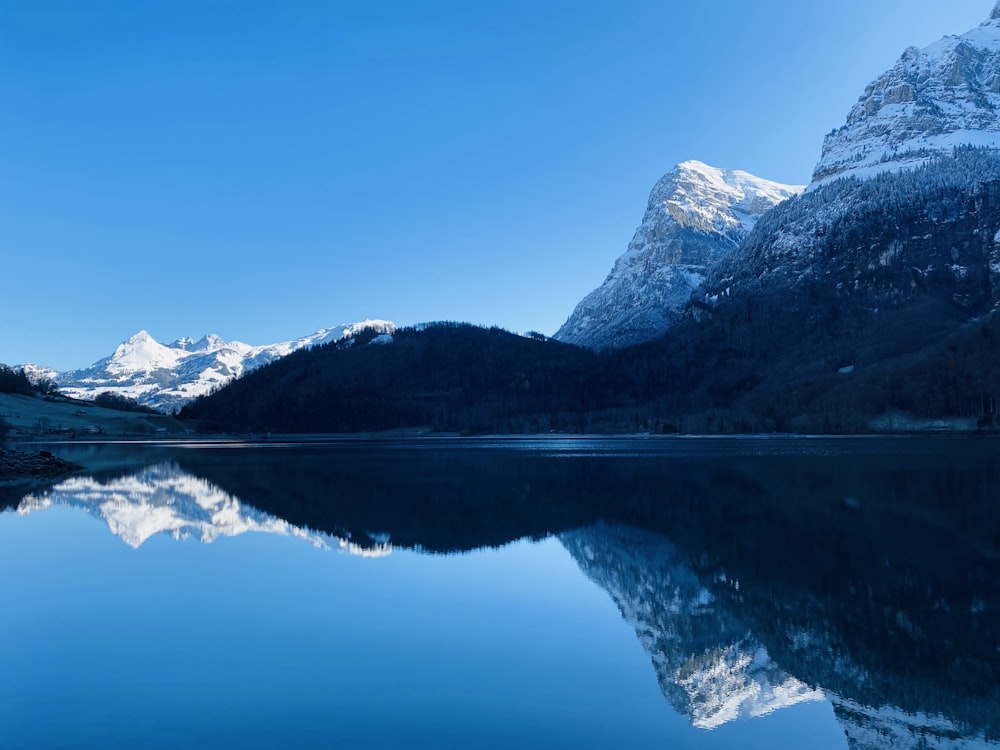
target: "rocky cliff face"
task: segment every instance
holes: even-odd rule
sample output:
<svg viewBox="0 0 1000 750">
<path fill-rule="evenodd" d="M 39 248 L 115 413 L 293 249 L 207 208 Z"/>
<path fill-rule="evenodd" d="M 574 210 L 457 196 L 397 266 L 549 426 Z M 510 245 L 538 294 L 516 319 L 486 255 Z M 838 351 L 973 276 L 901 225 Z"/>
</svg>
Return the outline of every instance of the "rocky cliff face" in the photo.
<svg viewBox="0 0 1000 750">
<path fill-rule="evenodd" d="M 658 337 L 679 318 L 694 289 L 700 285 L 709 269 L 734 250 L 764 213 L 802 189 L 767 181 L 744 172 L 714 168 L 697 161 L 683 162 L 654 185 L 643 220 L 624 254 L 616 262 L 605 282 L 583 299 L 554 337 L 558 340 L 595 349 L 619 348 Z"/>
<path fill-rule="evenodd" d="M 929 157 L 961 145 L 1000 147 L 1000 8 L 999 4 L 980 27 L 958 36 L 949 36 L 924 49 L 908 48 L 896 65 L 869 85 L 849 114 L 845 125 L 825 136 L 821 160 L 813 174 L 813 186 L 846 176 L 866 177 L 879 172 L 917 166 Z"/>
</svg>

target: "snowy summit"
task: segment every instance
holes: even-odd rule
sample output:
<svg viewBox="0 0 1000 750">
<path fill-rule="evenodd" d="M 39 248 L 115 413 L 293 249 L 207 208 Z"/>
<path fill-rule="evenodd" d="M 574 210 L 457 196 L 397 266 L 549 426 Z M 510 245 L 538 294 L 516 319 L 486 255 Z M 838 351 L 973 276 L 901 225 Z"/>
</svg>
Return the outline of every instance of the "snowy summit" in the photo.
<svg viewBox="0 0 1000 750">
<path fill-rule="evenodd" d="M 936 154 L 964 145 L 1000 148 L 1000 6 L 999 2 L 983 24 L 962 35 L 946 37 L 924 49 L 908 48 L 894 67 L 870 84 L 848 115 L 846 124 L 828 134 L 824 140 L 821 159 L 813 174 L 813 188 L 840 177 L 853 176 L 863 178 L 882 172 L 917 166 Z"/>
<path fill-rule="evenodd" d="M 651 191 L 646 212 L 626 252 L 620 256 L 603 284 L 583 299 L 554 337 L 559 340 L 596 349 L 616 348 L 636 344 L 657 337 L 678 320 L 692 292 L 704 280 L 707 270 L 735 249 L 764 213 L 784 200 L 802 191 L 802 187 L 779 184 L 738 170 L 724 170 L 696 161 L 685 161 L 661 178 Z"/>
<path fill-rule="evenodd" d="M 217 335 L 209 334 L 198 340 L 183 338 L 168 345 L 160 344 L 145 330 L 140 331 L 119 345 L 111 356 L 101 359 L 89 367 L 60 373 L 33 365 L 21 365 L 27 372 L 53 380 L 61 392 L 75 398 L 92 399 L 100 393 L 107 392 L 133 399 L 142 404 L 169 411 L 250 371 L 303 348 L 352 339 L 364 330 L 375 330 L 382 343 L 395 332 L 395 324 L 382 320 L 367 320 L 325 329 L 292 341 L 256 346 L 237 341 L 227 342 Z"/>
</svg>

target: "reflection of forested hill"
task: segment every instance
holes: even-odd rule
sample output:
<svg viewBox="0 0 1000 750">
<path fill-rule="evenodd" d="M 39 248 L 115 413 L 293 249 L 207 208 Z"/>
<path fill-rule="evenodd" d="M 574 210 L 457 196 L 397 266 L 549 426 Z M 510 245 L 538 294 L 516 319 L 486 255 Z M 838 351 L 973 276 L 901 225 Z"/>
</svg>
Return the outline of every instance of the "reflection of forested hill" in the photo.
<svg viewBox="0 0 1000 750">
<path fill-rule="evenodd" d="M 391 448 L 374 451 L 362 448 L 292 451 L 261 450 L 249 461 L 240 452 L 218 457 L 196 453 L 180 459 L 185 469 L 209 479 L 250 503 L 297 524 L 348 536 L 359 544 L 389 536 L 394 545 L 446 552 L 501 545 L 525 537 L 536 537 L 592 523 L 615 510 L 615 500 L 621 496 L 620 486 L 596 464 L 575 467 L 528 454 L 461 449 L 441 450 L 433 444 L 424 449 Z"/>
</svg>

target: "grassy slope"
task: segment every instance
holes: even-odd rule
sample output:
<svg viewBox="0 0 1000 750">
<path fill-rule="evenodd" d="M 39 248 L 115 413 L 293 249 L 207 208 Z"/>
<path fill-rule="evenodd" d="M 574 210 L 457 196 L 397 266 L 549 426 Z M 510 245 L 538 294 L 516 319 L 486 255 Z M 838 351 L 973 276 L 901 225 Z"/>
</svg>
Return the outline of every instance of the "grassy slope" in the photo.
<svg viewBox="0 0 1000 750">
<path fill-rule="evenodd" d="M 52 437 L 54 433 L 44 434 L 50 430 L 75 430 L 78 437 L 87 436 L 85 432 L 88 428 L 99 427 L 104 433 L 93 437 L 151 436 L 160 428 L 164 428 L 171 434 L 184 432 L 184 426 L 174 418 L 166 416 L 110 410 L 71 400 L 48 400 L 33 396 L 9 394 L 0 394 L 0 416 L 14 428 L 10 436 L 11 439 L 42 437 Z M 75 414 L 84 410 L 86 414 Z"/>
</svg>

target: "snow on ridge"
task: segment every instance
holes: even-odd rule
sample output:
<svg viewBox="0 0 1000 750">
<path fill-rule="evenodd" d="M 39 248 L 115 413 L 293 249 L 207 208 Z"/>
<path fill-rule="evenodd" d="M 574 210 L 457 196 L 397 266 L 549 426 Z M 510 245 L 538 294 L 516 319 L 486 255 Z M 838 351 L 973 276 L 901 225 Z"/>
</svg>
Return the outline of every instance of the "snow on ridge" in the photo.
<svg viewBox="0 0 1000 750">
<path fill-rule="evenodd" d="M 141 330 L 117 346 L 114 353 L 85 368 L 62 373 L 32 365 L 31 373 L 53 380 L 62 393 L 74 398 L 92 399 L 101 392 L 111 392 L 159 409 L 172 410 L 197 397 L 206 394 L 239 376 L 298 350 L 352 338 L 367 330 L 374 330 L 377 335 L 391 335 L 397 328 L 392 322 L 376 319 L 366 320 L 318 330 L 312 334 L 288 341 L 256 346 L 237 341 L 226 341 L 215 334 L 207 334 L 197 341 L 189 337 L 181 338 L 169 345 L 160 344 L 147 331 Z"/>
<path fill-rule="evenodd" d="M 935 155 L 965 145 L 1000 149 L 1000 15 L 995 7 L 990 18 L 978 27 L 958 36 L 947 36 L 923 49 L 908 48 L 895 65 L 870 84 L 849 113 L 845 125 L 832 131 L 824 140 L 821 159 L 814 171 L 811 189 L 841 177 L 852 176 L 863 179 L 882 172 L 913 168 Z"/>
<path fill-rule="evenodd" d="M 760 216 L 775 205 L 801 192 L 805 187 L 786 185 L 761 178 L 744 171 L 716 168 L 694 159 L 680 164 L 661 180 L 664 188 L 657 195 L 663 206 L 678 222 L 705 231 L 727 232 L 734 229 L 741 234 L 742 230 L 749 231 Z M 675 206 L 680 214 L 671 211 Z"/>
<path fill-rule="evenodd" d="M 692 160 L 680 163 L 657 182 L 650 193 L 645 214 L 625 253 L 619 257 L 603 284 L 585 297 L 554 336 L 556 340 L 597 349 L 617 348 L 656 338 L 678 320 L 693 291 L 702 283 L 708 270 L 733 250 L 747 236 L 760 217 L 777 204 L 801 192 L 805 187 L 785 185 L 758 177 L 741 170 L 725 170 Z"/>
<path fill-rule="evenodd" d="M 692 725 L 702 729 L 713 730 L 738 719 L 758 718 L 798 704 L 826 700 L 824 691 L 810 687 L 796 678 L 781 672 L 773 663 L 763 646 L 749 641 L 730 644 L 714 653 L 702 668 L 676 677 L 676 681 L 690 697 L 690 718 Z"/>
</svg>

